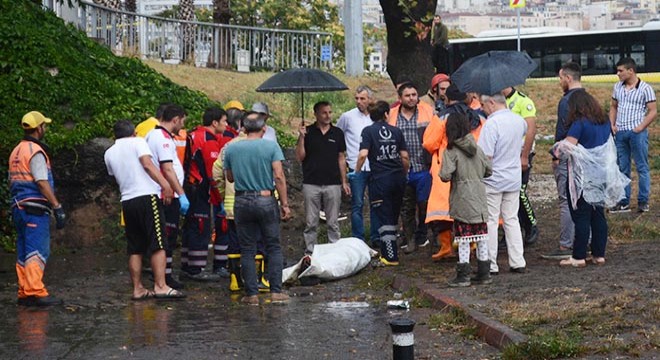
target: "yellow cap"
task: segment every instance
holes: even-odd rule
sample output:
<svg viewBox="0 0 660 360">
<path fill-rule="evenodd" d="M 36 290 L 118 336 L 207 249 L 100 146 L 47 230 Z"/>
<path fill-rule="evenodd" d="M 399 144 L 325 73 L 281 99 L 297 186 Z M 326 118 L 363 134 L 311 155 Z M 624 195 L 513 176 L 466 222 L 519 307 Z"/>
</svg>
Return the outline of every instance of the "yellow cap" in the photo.
<svg viewBox="0 0 660 360">
<path fill-rule="evenodd" d="M 52 121 L 51 119 L 46 117 L 38 111 L 33 111 L 24 115 L 21 122 L 23 129 L 34 129 L 38 127 L 44 123 L 51 123 Z"/>
<path fill-rule="evenodd" d="M 224 105 L 224 109 L 227 110 L 231 108 L 235 108 L 240 110 L 244 110 L 244 107 L 242 103 L 237 100 L 232 100 L 230 101 Z"/>
</svg>

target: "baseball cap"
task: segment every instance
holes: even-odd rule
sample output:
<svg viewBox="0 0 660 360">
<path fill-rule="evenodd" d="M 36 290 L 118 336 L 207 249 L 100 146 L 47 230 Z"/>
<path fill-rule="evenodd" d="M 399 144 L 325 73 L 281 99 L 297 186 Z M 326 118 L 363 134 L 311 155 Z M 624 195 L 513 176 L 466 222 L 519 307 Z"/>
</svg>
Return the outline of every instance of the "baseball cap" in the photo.
<svg viewBox="0 0 660 360">
<path fill-rule="evenodd" d="M 227 110 L 231 108 L 235 108 L 240 110 L 244 110 L 244 106 L 243 105 L 240 101 L 236 100 L 231 100 L 224 105 L 224 110 Z"/>
<path fill-rule="evenodd" d="M 439 83 L 445 81 L 450 81 L 450 77 L 448 75 L 441 73 L 437 73 L 439 74 L 434 75 L 431 82 L 431 89 L 435 89 L 436 85 L 437 87 Z"/>
<path fill-rule="evenodd" d="M 23 129 L 34 129 L 38 127 L 45 122 L 47 124 L 53 121 L 49 118 L 45 117 L 44 115 L 37 111 L 31 111 L 24 115 L 22 119 L 21 124 Z"/>
<path fill-rule="evenodd" d="M 266 104 L 262 102 L 257 102 L 253 104 L 251 110 L 255 112 L 264 114 L 269 115 L 270 115 L 269 110 L 267 104 Z"/>
</svg>

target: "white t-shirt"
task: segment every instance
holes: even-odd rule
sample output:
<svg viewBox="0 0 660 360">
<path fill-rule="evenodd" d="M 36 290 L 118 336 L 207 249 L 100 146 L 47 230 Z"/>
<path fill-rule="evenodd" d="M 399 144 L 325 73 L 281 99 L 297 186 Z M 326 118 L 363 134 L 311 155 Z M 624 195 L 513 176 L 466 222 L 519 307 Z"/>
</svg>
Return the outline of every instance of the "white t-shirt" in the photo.
<svg viewBox="0 0 660 360">
<path fill-rule="evenodd" d="M 492 113 L 484 124 L 479 137 L 478 144 L 486 155 L 492 158 L 493 173 L 490 177 L 484 178 L 483 182 L 494 189 L 499 192 L 508 192 L 519 191 L 521 186 L 521 177 L 522 171 L 520 159 L 521 154 L 520 152 L 527 129 L 527 124 L 523 118 L 507 109 L 503 109 Z"/>
<path fill-rule="evenodd" d="M 129 200 L 140 196 L 151 195 L 155 195 L 160 193 L 160 188 L 158 184 L 152 180 L 143 168 L 139 159 L 143 156 L 153 157 L 146 142 L 142 137 L 128 137 L 116 140 L 114 145 L 105 152 L 104 159 L 108 173 L 115 178 L 119 186 L 121 194 L 121 201 Z"/>
<path fill-rule="evenodd" d="M 178 157 L 176 149 L 176 145 L 172 136 L 165 128 L 157 127 L 149 132 L 146 137 L 146 141 L 153 156 L 152 160 L 156 167 L 160 169 L 162 163 L 171 162 L 180 185 L 183 185 L 184 175 L 183 167 Z M 175 197 L 179 197 L 178 196 L 175 192 Z"/>
<path fill-rule="evenodd" d="M 275 129 L 270 126 L 266 125 L 266 130 L 262 138 L 268 140 L 273 141 L 277 143 L 277 137 Z"/>
<path fill-rule="evenodd" d="M 373 123 L 373 122 L 369 115 L 361 113 L 357 107 L 346 112 L 340 116 L 337 125 L 344 133 L 346 145 L 347 159 L 350 169 L 355 170 L 357 163 L 361 139 L 362 130 Z M 370 171 L 368 159 L 366 160 L 361 171 Z"/>
</svg>

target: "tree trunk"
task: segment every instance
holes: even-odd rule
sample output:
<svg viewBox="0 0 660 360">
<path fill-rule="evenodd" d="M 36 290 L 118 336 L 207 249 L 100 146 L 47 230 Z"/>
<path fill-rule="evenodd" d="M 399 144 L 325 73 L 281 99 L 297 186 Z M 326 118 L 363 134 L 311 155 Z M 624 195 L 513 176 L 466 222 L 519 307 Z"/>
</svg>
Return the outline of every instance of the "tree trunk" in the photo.
<svg viewBox="0 0 660 360">
<path fill-rule="evenodd" d="M 415 7 L 402 8 L 399 4 L 400 0 L 380 0 L 387 29 L 388 54 L 387 59 L 387 71 L 394 83 L 403 78 L 411 79 L 417 87 L 420 95 L 426 93 L 430 85 L 430 81 L 434 73 L 433 65 L 431 56 L 432 50 L 430 42 L 430 31 L 432 18 L 436 8 L 437 0 L 418 0 Z M 402 3 L 410 3 L 408 0 Z M 429 20 L 423 22 L 423 18 Z"/>
<path fill-rule="evenodd" d="M 181 60 L 182 62 L 194 65 L 195 61 L 194 56 L 195 36 L 196 26 L 193 24 L 181 24 L 181 36 L 182 40 L 181 47 Z M 194 21 L 195 17 L 194 10 L 194 0 L 179 0 L 179 7 L 178 20 Z"/>
<path fill-rule="evenodd" d="M 209 59 L 207 63 L 208 67 L 217 67 L 227 68 L 231 66 L 231 40 L 230 31 L 225 28 L 218 28 L 216 32 L 218 36 L 218 48 L 213 48 L 209 55 Z M 228 24 L 232 17 L 232 13 L 230 7 L 229 0 L 213 0 L 213 23 Z M 218 64 L 215 63 L 215 52 L 217 52 Z M 216 44 L 214 40 L 212 44 Z"/>
</svg>

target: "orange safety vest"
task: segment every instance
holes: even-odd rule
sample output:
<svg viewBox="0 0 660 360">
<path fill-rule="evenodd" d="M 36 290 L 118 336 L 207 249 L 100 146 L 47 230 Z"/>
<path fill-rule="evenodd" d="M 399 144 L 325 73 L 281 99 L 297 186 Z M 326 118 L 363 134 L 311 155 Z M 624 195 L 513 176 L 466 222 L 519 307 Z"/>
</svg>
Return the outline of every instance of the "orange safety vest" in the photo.
<svg viewBox="0 0 660 360">
<path fill-rule="evenodd" d="M 185 129 L 181 129 L 178 134 L 174 134 L 173 133 L 174 137 L 173 139 L 176 147 L 177 156 L 182 164 L 184 163 L 185 157 L 186 146 L 187 132 Z"/>
<path fill-rule="evenodd" d="M 48 172 L 48 182 L 54 190 L 54 182 L 49 158 L 45 150 L 38 143 L 28 140 L 22 140 L 13 150 L 9 159 L 9 172 L 10 192 L 12 196 L 12 205 L 18 204 L 24 201 L 33 201 L 48 202 L 39 189 L 31 172 L 30 167 L 30 161 L 36 154 L 41 153 L 45 156 Z"/>
<path fill-rule="evenodd" d="M 425 222 L 429 223 L 432 221 L 453 221 L 449 215 L 450 182 L 444 182 L 440 179 L 439 174 L 442 164 L 443 154 L 447 147 L 446 126 L 446 115 L 439 119 L 437 117 L 429 125 L 424 134 L 423 146 L 428 152 L 432 154 L 432 160 L 430 172 L 432 179 L 432 183 L 430 195 L 428 201 L 426 218 Z M 481 125 L 470 132 L 477 141 L 478 139 L 485 119 L 481 119 Z"/>
</svg>

